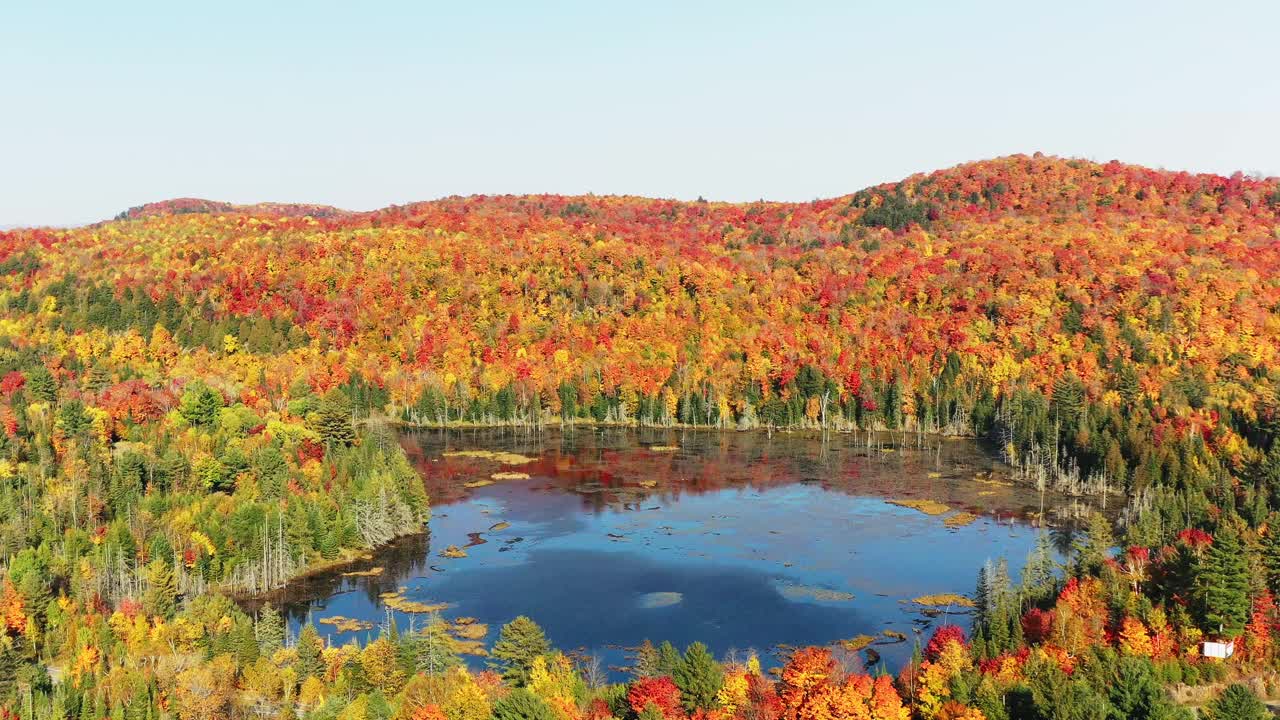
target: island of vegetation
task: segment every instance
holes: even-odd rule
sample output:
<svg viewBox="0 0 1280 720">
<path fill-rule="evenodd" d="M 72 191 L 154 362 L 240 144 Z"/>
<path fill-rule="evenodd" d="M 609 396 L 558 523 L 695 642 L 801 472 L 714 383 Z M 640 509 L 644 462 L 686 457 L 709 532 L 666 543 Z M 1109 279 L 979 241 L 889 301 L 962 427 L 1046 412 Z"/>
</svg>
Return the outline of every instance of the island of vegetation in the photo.
<svg viewBox="0 0 1280 720">
<path fill-rule="evenodd" d="M 208 720 L 243 717 L 326 720 L 829 720 L 1267 717 L 1260 699 L 1277 693 L 1280 569 L 1280 185 L 1277 181 L 1171 172 L 1031 155 L 972 163 L 813 203 L 680 202 L 629 197 L 457 197 L 357 214 L 325 207 L 178 200 L 133 208 L 112 221 L 75 228 L 0 231 L 0 716 L 25 720 Z M 578 423 L 934 433 L 988 438 L 1022 481 L 1076 495 L 1101 495 L 1124 508 L 1118 526 L 1096 515 L 1063 566 L 1042 551 L 1015 583 L 1002 562 L 983 570 L 971 597 L 973 627 L 939 626 L 904 668 L 863 667 L 873 645 L 794 649 L 771 675 L 755 656 L 714 658 L 704 645 L 637 647 L 626 683 L 588 658 L 555 651 L 533 620 L 516 618 L 487 646 L 480 628 L 425 612 L 421 628 L 383 627 L 365 643 L 330 646 L 309 623 L 294 637 L 272 607 L 247 616 L 229 597 L 263 592 L 426 528 L 429 501 L 390 428 L 392 424 L 541 426 Z M 489 670 L 459 659 L 485 653 Z"/>
</svg>

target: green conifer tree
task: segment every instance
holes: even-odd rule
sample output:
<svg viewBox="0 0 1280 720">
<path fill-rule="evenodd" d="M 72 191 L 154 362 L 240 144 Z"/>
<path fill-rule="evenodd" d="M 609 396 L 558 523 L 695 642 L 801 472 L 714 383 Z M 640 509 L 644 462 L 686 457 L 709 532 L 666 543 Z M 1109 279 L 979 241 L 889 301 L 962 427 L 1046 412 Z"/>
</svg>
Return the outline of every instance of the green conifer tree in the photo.
<svg viewBox="0 0 1280 720">
<path fill-rule="evenodd" d="M 156 557 L 147 567 L 147 575 L 148 587 L 144 595 L 144 608 L 148 614 L 168 619 L 173 617 L 176 607 L 177 590 L 174 575 L 167 558 Z"/>
<path fill-rule="evenodd" d="M 269 657 L 284 645 L 285 635 L 285 625 L 281 614 L 270 603 L 266 603 L 259 612 L 255 629 L 260 651 L 263 655 Z"/>
<path fill-rule="evenodd" d="M 1227 686 L 1219 696 L 1209 703 L 1205 709 L 1205 715 L 1208 720 L 1269 720 L 1272 716 L 1265 706 L 1253 692 L 1246 686 L 1238 683 Z"/>
<path fill-rule="evenodd" d="M 723 670 L 710 654 L 706 645 L 700 642 L 696 642 L 688 646 L 681 660 L 674 669 L 673 679 L 681 692 L 682 703 L 691 714 L 698 709 L 709 710 L 715 706 L 717 696 L 723 684 Z"/>
<path fill-rule="evenodd" d="M 500 671 L 504 679 L 518 687 L 522 687 L 528 682 L 530 670 L 535 659 L 548 653 L 551 647 L 541 627 L 527 616 L 519 616 L 503 627 L 491 653 L 490 667 Z"/>
<path fill-rule="evenodd" d="M 1195 579 L 1195 590 L 1200 602 L 1204 629 L 1211 633 L 1219 633 L 1225 637 L 1235 637 L 1241 634 L 1248 619 L 1249 608 L 1249 577 L 1247 561 L 1237 531 L 1225 522 L 1215 536 Z"/>
</svg>

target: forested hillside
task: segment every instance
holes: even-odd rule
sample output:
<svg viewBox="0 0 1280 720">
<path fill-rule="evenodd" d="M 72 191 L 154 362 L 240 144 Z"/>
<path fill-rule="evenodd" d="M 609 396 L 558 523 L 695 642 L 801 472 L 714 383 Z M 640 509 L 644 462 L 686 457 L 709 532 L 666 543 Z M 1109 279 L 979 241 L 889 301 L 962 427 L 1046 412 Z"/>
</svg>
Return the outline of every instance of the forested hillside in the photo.
<svg viewBox="0 0 1280 720">
<path fill-rule="evenodd" d="M 472 720 L 525 717 L 751 718 L 1055 717 L 1053 706 L 1122 708 L 1115 717 L 1147 717 L 1107 693 L 1109 672 L 1141 675 L 1144 688 L 1195 677 L 1248 677 L 1274 668 L 1275 591 L 1280 591 L 1280 462 L 1280 183 L 1035 156 L 972 163 L 808 204 L 685 202 L 627 197 L 513 196 L 452 198 L 358 214 L 315 205 L 239 205 L 191 199 L 140 206 L 93 227 L 0 231 L 0 615 L 0 698 L 23 719 L 231 715 L 347 714 L 344 719 Z M 214 591 L 257 591 L 424 527 L 429 501 L 382 420 L 427 424 L 617 423 L 929 432 L 989 438 L 1023 479 L 1078 494 L 1111 494 L 1126 508 L 1115 559 L 1109 527 L 1097 520 L 1068 568 L 1013 585 L 1002 575 L 981 580 L 975 640 L 944 634 L 894 683 L 841 673 L 820 650 L 796 655 L 775 685 L 745 663 L 725 673 L 698 649 L 642 671 L 630 689 L 586 688 L 565 659 L 544 648 L 502 665 L 508 682 L 435 666 L 442 635 L 387 636 L 365 649 L 320 648 L 316 637 L 282 648 L 277 618 L 250 620 Z M 1204 635 L 1251 638 L 1232 665 L 1203 664 L 1193 649 Z"/>
</svg>

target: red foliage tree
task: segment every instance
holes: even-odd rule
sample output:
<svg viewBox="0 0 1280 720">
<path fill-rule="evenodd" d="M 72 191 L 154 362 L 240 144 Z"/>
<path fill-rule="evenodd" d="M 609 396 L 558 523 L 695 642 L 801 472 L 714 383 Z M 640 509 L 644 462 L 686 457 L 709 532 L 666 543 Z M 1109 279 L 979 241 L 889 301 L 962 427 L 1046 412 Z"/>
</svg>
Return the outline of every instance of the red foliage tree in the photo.
<svg viewBox="0 0 1280 720">
<path fill-rule="evenodd" d="M 650 704 L 656 705 L 664 719 L 671 720 L 685 717 L 679 690 L 671 678 L 667 676 L 642 678 L 633 682 L 627 694 L 628 702 L 634 712 L 641 713 Z"/>
<path fill-rule="evenodd" d="M 962 645 L 966 645 L 967 640 L 963 629 L 955 625 L 942 625 L 936 629 L 925 648 L 924 655 L 927 660 L 936 662 L 948 642 L 957 642 Z"/>
</svg>

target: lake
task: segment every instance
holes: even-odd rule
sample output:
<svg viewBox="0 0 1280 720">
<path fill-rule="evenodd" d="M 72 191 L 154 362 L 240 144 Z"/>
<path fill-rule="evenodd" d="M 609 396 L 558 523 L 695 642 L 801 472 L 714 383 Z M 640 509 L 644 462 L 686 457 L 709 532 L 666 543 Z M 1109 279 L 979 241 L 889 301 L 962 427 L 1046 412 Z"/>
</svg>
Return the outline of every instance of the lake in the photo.
<svg viewBox="0 0 1280 720">
<path fill-rule="evenodd" d="M 767 666 L 788 646 L 831 643 L 863 634 L 879 638 L 872 648 L 892 671 L 909 658 L 914 640 L 941 622 L 970 624 L 963 607 L 925 608 L 911 601 L 926 594 L 972 592 L 977 571 L 986 561 L 1006 557 L 1016 573 L 1035 544 L 1039 509 L 1070 504 L 1011 483 L 985 446 L 973 441 L 889 435 L 872 436 L 580 428 L 560 430 L 436 430 L 404 433 L 400 440 L 424 481 L 433 503 L 429 534 L 403 539 L 344 571 L 384 568 L 378 575 L 322 574 L 293 582 L 281 598 L 292 626 L 338 616 L 377 624 L 394 614 L 398 628 L 422 627 L 425 615 L 388 610 L 383 595 L 404 588 L 399 600 L 446 606 L 440 616 L 489 626 L 488 644 L 503 624 L 524 613 L 542 625 L 556 648 L 593 653 L 616 672 L 626 663 L 625 646 L 669 640 L 680 648 L 699 639 L 719 655 L 755 648 Z M 376 630 L 317 625 L 334 642 L 370 637 Z M 933 500 L 950 508 L 936 515 L 890 501 Z M 441 557 L 449 545 L 462 550 L 466 557 Z M 886 630 L 904 634 L 905 642 L 884 635 Z"/>
</svg>

